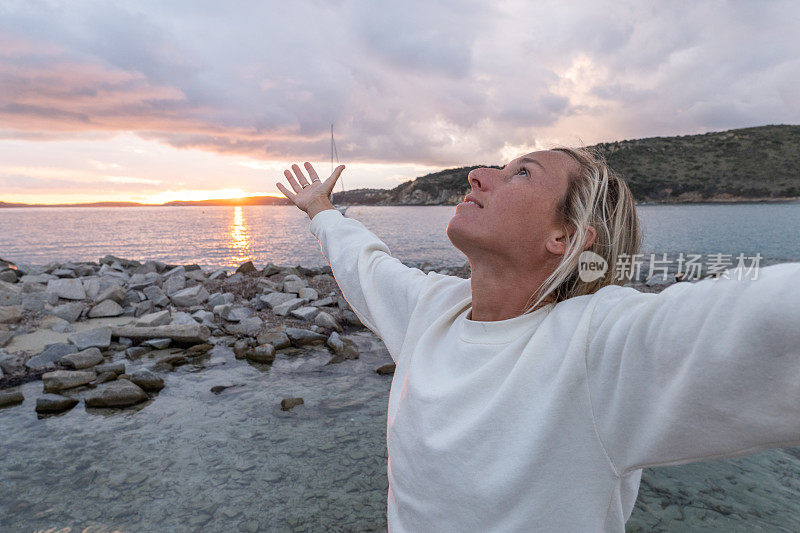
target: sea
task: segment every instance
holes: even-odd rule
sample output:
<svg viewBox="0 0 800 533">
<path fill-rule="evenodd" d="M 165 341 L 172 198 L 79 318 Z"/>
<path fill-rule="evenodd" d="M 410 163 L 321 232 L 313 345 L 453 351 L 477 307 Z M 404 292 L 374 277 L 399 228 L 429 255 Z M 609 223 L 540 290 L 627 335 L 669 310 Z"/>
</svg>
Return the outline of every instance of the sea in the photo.
<svg viewBox="0 0 800 533">
<path fill-rule="evenodd" d="M 126 410 L 90 409 L 81 404 L 62 414 L 39 418 L 34 411 L 35 398 L 42 394 L 40 380 L 18 386 L 26 397 L 24 404 L 0 409 L 0 531 L 165 532 L 202 531 L 386 531 L 386 410 L 391 378 L 374 371 L 391 360 L 380 340 L 364 330 L 348 336 L 357 343 L 362 357 L 335 365 L 325 365 L 330 356 L 323 347 L 292 355 L 279 355 L 271 366 L 237 360 L 229 348 L 219 344 L 204 358 L 165 374 L 166 387 L 153 399 Z M 94 261 L 105 255 L 232 269 L 247 259 L 257 264 L 321 266 L 325 262 L 305 214 L 292 207 L 32 208 L 0 210 L 0 257 L 22 265 L 69 261 Z M 742 458 L 646 469 L 627 531 L 800 531 L 800 448 L 778 449 Z M 645 205 L 638 207 L 645 237 L 643 251 L 659 258 L 693 254 L 714 258 L 761 257 L 765 264 L 800 260 L 800 203 L 771 204 Z M 347 211 L 387 243 L 394 255 L 405 261 L 460 265 L 467 259 L 449 243 L 444 232 L 454 207 L 352 207 Z M 281 398 L 304 397 L 304 404 L 286 412 L 280 409 Z"/>
<path fill-rule="evenodd" d="M 308 216 L 293 206 L 194 207 L 89 208 L 0 208 L 0 258 L 18 263 L 39 265 L 67 261 L 96 261 L 107 253 L 129 259 L 150 259 L 172 264 L 197 264 L 205 268 L 233 268 L 250 259 L 258 266 L 266 264 L 316 266 L 326 264 L 318 243 L 310 232 Z M 637 208 L 644 238 L 641 262 L 662 260 L 677 262 L 682 253 L 686 260 L 690 254 L 703 256 L 695 262 L 706 263 L 712 255 L 736 263 L 740 255 L 748 266 L 755 260 L 765 264 L 800 261 L 800 202 L 761 203 L 642 205 Z M 346 216 L 359 220 L 387 244 L 395 257 L 411 263 L 427 261 L 435 265 L 463 265 L 467 258 L 448 241 L 445 229 L 455 210 L 455 206 L 351 206 Z"/>
</svg>

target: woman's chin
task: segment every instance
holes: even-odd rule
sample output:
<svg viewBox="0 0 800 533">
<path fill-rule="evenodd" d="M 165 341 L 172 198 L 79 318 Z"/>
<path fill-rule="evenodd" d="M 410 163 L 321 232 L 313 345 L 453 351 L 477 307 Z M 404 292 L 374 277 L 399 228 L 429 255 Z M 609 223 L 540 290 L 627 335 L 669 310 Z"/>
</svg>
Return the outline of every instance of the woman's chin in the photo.
<svg viewBox="0 0 800 533">
<path fill-rule="evenodd" d="M 446 234 L 452 245 L 464 253 L 470 248 L 471 239 L 468 233 L 462 225 L 457 220 L 457 216 L 452 218 L 446 229 Z"/>
</svg>

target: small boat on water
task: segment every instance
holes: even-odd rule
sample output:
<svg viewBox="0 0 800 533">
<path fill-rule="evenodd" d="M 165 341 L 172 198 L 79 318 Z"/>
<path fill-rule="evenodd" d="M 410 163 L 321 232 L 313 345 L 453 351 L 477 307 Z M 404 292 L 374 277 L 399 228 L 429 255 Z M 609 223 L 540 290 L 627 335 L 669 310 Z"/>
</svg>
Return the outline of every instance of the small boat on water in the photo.
<svg viewBox="0 0 800 533">
<path fill-rule="evenodd" d="M 333 124 L 331 124 L 331 174 L 333 173 L 334 165 L 334 158 L 335 160 L 337 167 L 339 163 L 338 152 L 335 142 L 333 128 Z M 333 201 L 333 194 L 331 194 L 331 202 L 334 206 L 341 214 L 346 216 L 346 210 L 350 206 L 344 205 L 344 198 L 345 188 L 341 176 L 338 181 L 342 186 L 342 192 L 340 205 L 336 205 Z"/>
</svg>

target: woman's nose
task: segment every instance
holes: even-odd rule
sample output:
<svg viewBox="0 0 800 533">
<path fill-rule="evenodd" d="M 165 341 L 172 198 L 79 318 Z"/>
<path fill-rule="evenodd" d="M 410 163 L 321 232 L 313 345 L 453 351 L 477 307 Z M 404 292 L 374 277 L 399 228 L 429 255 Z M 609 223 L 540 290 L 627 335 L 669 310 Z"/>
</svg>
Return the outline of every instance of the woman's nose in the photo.
<svg viewBox="0 0 800 533">
<path fill-rule="evenodd" d="M 468 182 L 473 189 L 484 190 L 490 183 L 493 169 L 484 167 L 480 167 L 472 170 L 468 174 Z"/>
</svg>

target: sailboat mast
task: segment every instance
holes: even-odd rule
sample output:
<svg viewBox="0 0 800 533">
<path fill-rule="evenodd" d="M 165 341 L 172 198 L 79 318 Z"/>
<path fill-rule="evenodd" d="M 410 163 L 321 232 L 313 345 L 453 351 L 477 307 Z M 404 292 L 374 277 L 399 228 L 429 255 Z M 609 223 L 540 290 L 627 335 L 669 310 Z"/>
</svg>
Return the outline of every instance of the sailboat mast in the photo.
<svg viewBox="0 0 800 533">
<path fill-rule="evenodd" d="M 331 164 L 330 162 L 331 170 L 332 175 L 334 168 L 334 157 L 337 165 L 337 167 L 339 163 L 338 152 L 334 138 L 333 123 L 331 123 Z M 342 187 L 342 203 L 344 203 L 344 193 L 345 189 L 342 178 L 340 176 L 339 181 Z M 331 198 L 334 196 L 331 194 Z"/>
</svg>

